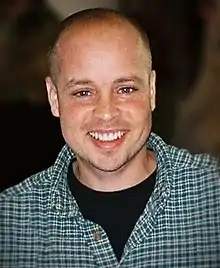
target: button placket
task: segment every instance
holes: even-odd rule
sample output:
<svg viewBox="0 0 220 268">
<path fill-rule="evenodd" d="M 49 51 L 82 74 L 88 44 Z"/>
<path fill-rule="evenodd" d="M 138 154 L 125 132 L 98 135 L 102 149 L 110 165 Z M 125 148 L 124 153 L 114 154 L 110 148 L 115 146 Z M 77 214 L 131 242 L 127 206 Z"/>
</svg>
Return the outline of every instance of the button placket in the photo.
<svg viewBox="0 0 220 268">
<path fill-rule="evenodd" d="M 101 239 L 101 232 L 98 228 L 98 230 L 95 230 L 93 234 L 93 239 L 95 242 L 99 242 Z"/>
</svg>

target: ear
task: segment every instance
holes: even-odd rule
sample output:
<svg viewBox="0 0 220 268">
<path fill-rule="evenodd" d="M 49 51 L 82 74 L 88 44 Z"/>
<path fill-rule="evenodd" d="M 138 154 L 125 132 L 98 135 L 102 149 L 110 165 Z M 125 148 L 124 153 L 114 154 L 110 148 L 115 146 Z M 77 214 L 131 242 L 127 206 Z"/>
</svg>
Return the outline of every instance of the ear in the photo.
<svg viewBox="0 0 220 268">
<path fill-rule="evenodd" d="M 59 117 L 59 104 L 58 95 L 56 87 L 53 82 L 51 78 L 52 77 L 46 77 L 46 81 L 45 79 L 47 92 L 48 98 L 48 100 L 50 104 L 52 114 L 56 117 Z"/>
<path fill-rule="evenodd" d="M 156 72 L 153 70 L 152 69 L 150 76 L 150 100 L 151 110 L 153 111 L 155 109 L 156 105 Z"/>
</svg>

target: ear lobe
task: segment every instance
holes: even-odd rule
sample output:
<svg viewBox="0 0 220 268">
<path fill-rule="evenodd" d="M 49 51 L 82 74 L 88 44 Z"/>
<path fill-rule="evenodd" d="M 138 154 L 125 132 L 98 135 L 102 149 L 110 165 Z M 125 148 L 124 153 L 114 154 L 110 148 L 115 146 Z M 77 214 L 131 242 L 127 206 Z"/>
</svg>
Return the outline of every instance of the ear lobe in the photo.
<svg viewBox="0 0 220 268">
<path fill-rule="evenodd" d="M 153 111 L 155 109 L 156 105 L 156 72 L 153 70 L 152 69 L 150 76 L 150 100 L 151 110 Z"/>
<path fill-rule="evenodd" d="M 45 81 L 46 83 L 46 87 L 47 91 L 48 99 L 51 109 L 52 114 L 56 117 L 59 117 L 59 104 L 57 90 L 51 78 L 52 77 L 47 77 Z"/>
</svg>

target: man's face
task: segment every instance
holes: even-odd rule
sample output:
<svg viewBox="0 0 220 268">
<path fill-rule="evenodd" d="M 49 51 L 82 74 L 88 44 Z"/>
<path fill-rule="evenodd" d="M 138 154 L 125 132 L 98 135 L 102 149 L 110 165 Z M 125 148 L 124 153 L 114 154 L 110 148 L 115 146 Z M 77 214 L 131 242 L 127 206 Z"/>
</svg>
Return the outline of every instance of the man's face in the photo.
<svg viewBox="0 0 220 268">
<path fill-rule="evenodd" d="M 112 171 L 117 170 L 140 156 L 145 148 L 145 144 L 151 129 L 151 113 L 155 105 L 155 73 L 150 70 L 148 55 L 135 30 L 131 26 L 122 28 L 94 25 L 84 31 L 68 31 L 61 38 L 57 52 L 59 59 L 59 71 L 56 88 L 50 79 L 47 79 L 47 87 L 49 99 L 54 116 L 59 116 L 64 139 L 76 154 L 78 162 L 102 171 Z"/>
</svg>

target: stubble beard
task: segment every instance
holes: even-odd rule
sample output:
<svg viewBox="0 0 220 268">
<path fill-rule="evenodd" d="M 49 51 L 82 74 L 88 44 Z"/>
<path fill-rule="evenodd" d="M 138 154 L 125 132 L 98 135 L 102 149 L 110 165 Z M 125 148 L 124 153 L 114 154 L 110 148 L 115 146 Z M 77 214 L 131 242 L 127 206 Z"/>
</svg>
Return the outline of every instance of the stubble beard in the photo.
<svg viewBox="0 0 220 268">
<path fill-rule="evenodd" d="M 126 168 L 129 164 L 140 152 L 146 145 L 146 141 L 143 141 L 137 149 L 129 154 L 130 153 L 126 153 L 124 159 L 123 158 L 118 160 L 120 162 L 119 163 L 112 167 L 102 167 L 102 166 L 95 163 L 87 157 L 85 155 L 81 150 L 79 150 L 76 152 L 75 152 L 77 160 L 87 166 L 91 170 L 93 170 L 98 173 L 109 174 L 109 175 L 115 173 L 115 174 L 120 173 Z M 110 157 L 109 156 L 109 161 L 105 159 L 104 161 L 106 162 L 110 162 L 112 161 L 111 158 L 112 158 L 114 162 L 114 156 Z M 101 157 L 98 161 L 99 163 L 103 161 L 102 160 Z"/>
</svg>

